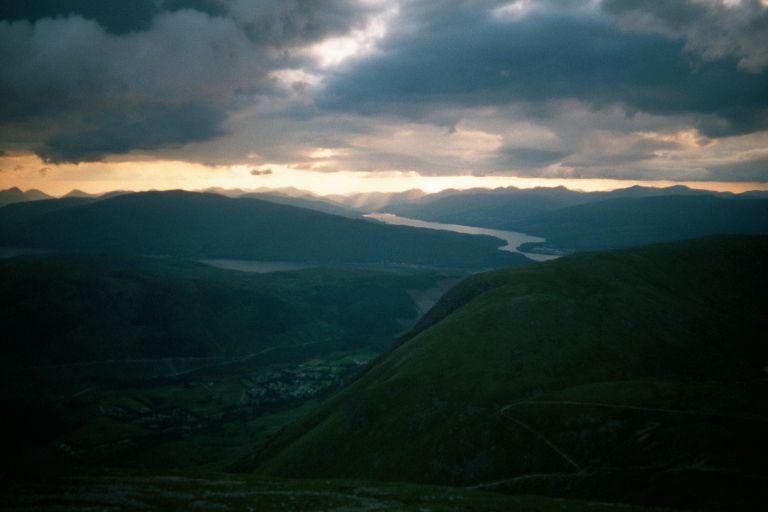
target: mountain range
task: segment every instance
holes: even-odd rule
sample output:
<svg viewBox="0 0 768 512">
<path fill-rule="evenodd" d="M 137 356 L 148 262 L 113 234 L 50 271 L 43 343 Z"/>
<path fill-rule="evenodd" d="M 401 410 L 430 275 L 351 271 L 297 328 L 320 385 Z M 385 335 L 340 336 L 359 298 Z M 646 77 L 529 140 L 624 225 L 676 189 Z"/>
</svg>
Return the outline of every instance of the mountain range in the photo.
<svg viewBox="0 0 768 512">
<path fill-rule="evenodd" d="M 546 242 L 525 245 L 526 250 L 540 248 L 553 248 L 563 251 L 602 250 L 695 238 L 715 234 L 768 234 L 768 199 L 736 199 L 719 197 L 714 195 L 661 195 L 647 197 L 626 197 L 609 199 L 567 207 L 518 220 L 504 225 L 508 229 L 521 231 L 546 238 Z"/>
<path fill-rule="evenodd" d="M 380 224 L 372 221 L 344 217 L 255 198 L 230 198 L 215 194 L 178 191 L 127 193 L 104 198 L 69 198 L 13 204 L 0 209 L 0 246 L 65 251 L 94 251 L 126 254 L 174 256 L 196 258 L 299 261 L 303 262 L 433 266 L 479 268 L 520 265 L 531 262 L 521 255 L 497 250 L 504 243 L 495 238 Z"/>
<path fill-rule="evenodd" d="M 562 189 L 444 191 L 434 197 L 417 192 L 361 195 L 344 204 L 291 190 L 272 194 L 242 191 L 121 193 L 19 202 L 0 207 L 0 245 L 44 253 L 0 259 L 0 303 L 5 314 L 0 399 L 16 441 L 5 460 L 11 467 L 94 466 L 165 470 L 187 468 L 254 472 L 266 478 L 330 479 L 358 489 L 355 479 L 453 486 L 487 504 L 497 500 L 480 491 L 551 497 L 533 499 L 529 507 L 590 509 L 584 501 L 718 511 L 748 508 L 767 499 L 763 463 L 768 397 L 765 374 L 768 291 L 767 200 L 759 193 L 733 195 L 691 190 L 633 188 L 605 193 L 583 193 Z M 548 239 L 528 249 L 577 253 L 537 265 L 520 255 L 499 251 L 500 239 L 386 225 L 358 217 L 376 204 L 403 214 L 532 233 Z M 247 269 L 261 261 L 303 263 L 307 270 L 260 274 L 214 269 L 194 260 L 223 259 Z M 719 233 L 753 233 L 758 235 L 730 235 L 680 240 Z"/>
<path fill-rule="evenodd" d="M 539 187 L 523 189 L 514 187 L 462 189 L 448 189 L 432 194 L 392 194 L 380 202 L 379 210 L 404 216 L 439 222 L 475 225 L 492 228 L 502 228 L 511 221 L 570 206 L 620 198 L 641 198 L 661 196 L 714 196 L 724 198 L 768 199 L 768 192 L 756 191 L 737 194 L 690 188 L 681 185 L 666 187 L 633 186 L 607 191 L 585 192 L 561 187 Z M 346 202 L 353 201 L 356 196 L 352 195 Z"/>
<path fill-rule="evenodd" d="M 714 234 L 768 234 L 768 197 L 763 191 L 735 194 L 692 189 L 682 186 L 659 188 L 635 186 L 606 192 L 577 192 L 562 187 L 523 189 L 516 188 L 451 190 L 419 197 L 411 201 L 385 204 L 381 210 L 402 216 L 429 221 L 516 231 L 546 238 L 546 242 L 525 244 L 521 249 L 529 251 L 556 254 L 587 250 L 602 250 L 687 239 Z"/>
<path fill-rule="evenodd" d="M 23 191 L 16 187 L 3 190 L 0 190 L 0 206 L 16 203 L 30 201 L 36 201 L 46 199 L 51 199 L 54 197 L 36 189 L 32 189 L 25 191 Z"/>
</svg>

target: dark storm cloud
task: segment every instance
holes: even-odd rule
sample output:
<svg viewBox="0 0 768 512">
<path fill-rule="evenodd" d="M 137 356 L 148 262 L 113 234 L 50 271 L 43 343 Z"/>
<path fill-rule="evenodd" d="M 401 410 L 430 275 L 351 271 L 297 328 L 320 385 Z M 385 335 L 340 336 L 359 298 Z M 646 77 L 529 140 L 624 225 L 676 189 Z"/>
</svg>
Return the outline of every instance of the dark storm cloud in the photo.
<svg viewBox="0 0 768 512">
<path fill-rule="evenodd" d="M 271 44 L 284 45 L 319 40 L 328 35 L 345 33 L 351 28 L 360 27 L 366 15 L 371 13 L 372 9 L 359 2 L 352 0 L 263 0 L 257 2 L 247 0 L 233 0 L 227 4 L 228 14 L 238 21 L 250 38 L 257 44 Z"/>
<path fill-rule="evenodd" d="M 267 63 L 247 56 L 247 40 L 230 21 L 194 11 L 181 11 L 155 17 L 150 31 L 120 37 L 109 33 L 93 21 L 78 16 L 40 19 L 35 24 L 26 21 L 0 22 L 0 54 L 8 65 L 0 68 L 0 126 L 7 139 L 24 142 L 24 146 L 48 161 L 94 161 L 105 155 L 125 153 L 133 149 L 162 147 L 211 138 L 223 132 L 222 124 L 233 101 L 232 87 L 263 85 Z M 252 73 L 241 73 L 246 66 Z"/>
<path fill-rule="evenodd" d="M 155 0 L 133 0 L 129 1 L 111 0 L 94 1 L 90 0 L 4 0 L 0 6 L 0 19 L 11 21 L 25 20 L 32 22 L 45 18 L 65 17 L 74 14 L 78 14 L 88 19 L 93 19 L 108 30 L 114 33 L 123 33 L 138 30 L 144 30 L 148 28 L 154 15 L 157 11 L 157 6 Z"/>
<path fill-rule="evenodd" d="M 221 126 L 225 113 L 206 105 L 194 104 L 148 106 L 144 112 L 102 114 L 97 118 L 89 120 L 88 124 L 81 129 L 58 133 L 44 141 L 42 145 L 36 148 L 36 153 L 47 162 L 58 163 L 100 160 L 109 154 L 123 154 L 135 149 L 154 149 L 210 139 L 223 133 Z"/>
<path fill-rule="evenodd" d="M 0 13 L 0 57 L 4 64 L 0 69 L 0 132 L 6 149 L 31 149 L 49 161 L 93 161 L 106 155 L 127 153 L 135 149 L 159 148 L 214 138 L 224 133 L 228 114 L 253 104 L 258 97 L 277 93 L 269 72 L 299 61 L 289 50 L 358 25 L 369 10 L 356 2 L 342 0 L 294 1 L 201 0 L 71 1 L 42 0 L 38 2 L 4 1 Z"/>
<path fill-rule="evenodd" d="M 510 147 L 499 150 L 497 162 L 500 169 L 518 168 L 541 167 L 561 160 L 568 155 L 565 152 L 545 149 L 529 148 L 508 148 Z"/>
<path fill-rule="evenodd" d="M 706 59 L 717 59 L 727 55 L 737 59 L 739 67 L 757 73 L 768 66 L 768 8 L 759 0 L 742 0 L 735 2 L 722 2 L 718 0 L 667 0 L 663 2 L 648 0 L 604 0 L 601 5 L 605 13 L 618 19 L 627 30 L 651 30 L 684 40 L 687 50 L 698 53 Z"/>
<path fill-rule="evenodd" d="M 16 21 L 23 20 L 33 22 L 45 18 L 66 17 L 70 15 L 78 15 L 84 18 L 94 20 L 111 33 L 120 34 L 149 29 L 154 16 L 164 11 L 173 11 L 183 9 L 192 9 L 212 15 L 222 15 L 226 13 L 225 3 L 215 0 L 47 0 L 4 0 L 0 8 L 0 20 Z"/>
<path fill-rule="evenodd" d="M 273 164 L 315 163 L 315 170 L 409 170 L 425 174 L 502 173 L 549 175 L 559 172 L 595 177 L 701 177 L 765 175 L 760 163 L 744 163 L 765 140 L 768 132 L 736 138 L 768 129 L 768 9 L 756 0 L 724 3 L 719 0 L 584 0 L 402 0 L 398 2 L 351 0 L 45 0 L 33 1 L 5 0 L 0 8 L 0 150 L 13 154 L 33 151 L 49 162 L 93 161 L 138 150 L 141 157 L 248 165 L 258 170 Z M 321 147 L 337 151 L 333 157 L 317 162 L 310 156 Z M 354 36 L 322 48 L 311 46 L 331 36 Z M 732 167 L 713 167 L 728 160 Z"/>
<path fill-rule="evenodd" d="M 0 8 L 0 20 L 16 21 L 23 20 L 34 22 L 41 19 L 77 15 L 96 22 L 110 33 L 117 34 L 145 31 L 149 29 L 155 16 L 162 13 L 190 9 L 213 16 L 229 17 L 237 21 L 252 40 L 276 45 L 305 40 L 314 40 L 329 34 L 343 32 L 358 24 L 361 16 L 371 11 L 362 4 L 348 0 L 144 0 L 4 0 Z"/>
<path fill-rule="evenodd" d="M 705 4 L 696 4 L 688 1 L 668 0 L 664 2 L 659 2 L 655 0 L 603 0 L 601 7 L 606 12 L 615 15 L 622 15 L 630 13 L 636 13 L 651 17 L 672 28 L 680 28 L 704 16 L 708 10 Z"/>
<path fill-rule="evenodd" d="M 756 182 L 765 181 L 768 174 L 768 156 L 761 156 L 763 157 L 732 163 L 708 165 L 707 169 L 711 174 L 713 180 L 732 181 L 754 181 Z"/>
<path fill-rule="evenodd" d="M 726 56 L 715 61 L 704 61 L 684 50 L 684 42 L 656 33 L 625 32 L 609 20 L 596 15 L 549 12 L 534 13 L 521 20 L 498 19 L 488 12 L 463 4 L 452 10 L 432 10 L 417 30 L 404 31 L 391 39 L 378 56 L 343 70 L 331 78 L 320 104 L 327 108 L 373 113 L 396 109 L 415 118 L 440 104 L 471 106 L 524 102 L 536 105 L 552 100 L 575 99 L 598 107 L 615 104 L 623 105 L 630 113 L 636 111 L 660 114 L 690 113 L 699 117 L 699 126 L 711 135 L 743 133 L 768 127 L 765 113 L 768 102 L 768 74 L 740 71 L 734 59 Z"/>
</svg>

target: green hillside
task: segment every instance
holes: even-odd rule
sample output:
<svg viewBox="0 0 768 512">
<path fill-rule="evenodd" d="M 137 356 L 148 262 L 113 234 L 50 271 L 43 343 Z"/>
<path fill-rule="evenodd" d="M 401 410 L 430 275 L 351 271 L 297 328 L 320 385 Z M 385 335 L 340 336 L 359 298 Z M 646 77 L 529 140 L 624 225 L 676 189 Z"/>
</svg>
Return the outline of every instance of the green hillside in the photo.
<svg viewBox="0 0 768 512">
<path fill-rule="evenodd" d="M 300 271 L 254 274 L 216 269 L 200 264 L 170 259 L 75 255 L 48 255 L 0 260 L 0 307 L 4 313 L 0 349 L 0 403 L 12 444 L 6 446 L 0 467 L 75 465 L 224 469 L 286 424 L 301 417 L 319 398 L 336 389 L 378 355 L 453 283 L 455 276 L 428 271 L 390 273 L 348 269 L 309 269 Z"/>
<path fill-rule="evenodd" d="M 171 191 L 161 192 L 130 193 L 99 199 L 71 198 L 0 207 L 0 246 L 42 249 L 203 258 L 296 261 L 305 262 L 412 265 L 471 268 L 488 268 L 526 264 L 531 261 L 521 255 L 497 250 L 504 243 L 495 238 L 379 224 L 360 219 L 353 219 L 252 198 L 230 198 L 213 194 Z"/>
<path fill-rule="evenodd" d="M 73 255 L 24 257 L 0 261 L 0 301 L 4 313 L 2 353 L 2 365 L 60 364 L 64 362 L 153 357 L 239 357 L 274 347 L 306 343 L 305 353 L 310 354 L 316 346 L 322 351 L 385 345 L 419 314 L 409 290 L 432 288 L 440 277 L 434 273 L 390 273 L 345 269 L 310 269 L 302 271 L 256 274 L 220 270 L 196 263 L 165 259 Z"/>
<path fill-rule="evenodd" d="M 53 214 L 56 212 L 79 206 L 87 205 L 97 200 L 93 198 L 75 197 L 66 197 L 66 198 L 42 200 L 38 201 L 28 201 L 10 204 L 0 208 L 0 240 L 6 240 L 11 238 L 14 230 L 24 225 L 39 218 Z M 3 245 L 9 245 L 4 242 Z"/>
<path fill-rule="evenodd" d="M 768 382 L 766 378 L 768 312 L 768 237 L 716 237 L 611 253 L 585 253 L 522 269 L 502 270 L 473 276 L 447 294 L 414 331 L 365 375 L 265 449 L 259 450 L 252 465 L 271 475 L 310 477 L 350 477 L 474 486 L 486 489 L 695 508 L 742 510 L 758 492 L 765 498 L 765 430 L 768 425 Z"/>
</svg>

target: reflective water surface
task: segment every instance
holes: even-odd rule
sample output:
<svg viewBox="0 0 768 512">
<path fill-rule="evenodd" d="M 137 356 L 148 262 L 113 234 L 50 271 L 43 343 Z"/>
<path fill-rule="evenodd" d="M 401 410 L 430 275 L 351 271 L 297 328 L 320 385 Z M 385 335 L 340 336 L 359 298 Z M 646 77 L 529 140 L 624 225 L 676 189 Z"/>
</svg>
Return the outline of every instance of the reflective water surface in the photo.
<svg viewBox="0 0 768 512">
<path fill-rule="evenodd" d="M 500 230 L 460 225 L 430 222 L 402 217 L 393 214 L 383 213 L 373 213 L 365 215 L 365 217 L 381 221 L 388 224 L 409 226 L 422 228 L 451 231 L 461 233 L 493 236 L 506 242 L 506 245 L 499 247 L 500 250 L 519 253 L 527 257 L 536 261 L 544 261 L 557 258 L 558 256 L 538 254 L 520 251 L 518 247 L 522 244 L 530 242 L 545 242 L 544 238 L 533 236 L 518 232 Z"/>
</svg>

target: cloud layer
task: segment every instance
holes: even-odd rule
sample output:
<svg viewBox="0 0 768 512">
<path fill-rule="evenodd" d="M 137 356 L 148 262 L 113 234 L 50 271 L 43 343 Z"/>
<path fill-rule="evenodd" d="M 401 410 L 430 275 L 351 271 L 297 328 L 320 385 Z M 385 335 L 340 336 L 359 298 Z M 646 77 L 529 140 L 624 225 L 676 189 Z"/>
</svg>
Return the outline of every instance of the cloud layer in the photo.
<svg viewBox="0 0 768 512">
<path fill-rule="evenodd" d="M 328 34 L 351 29 L 366 10 L 354 3 L 335 0 L 279 2 L 151 1 L 129 2 L 107 0 L 98 2 L 75 1 L 9 2 L 3 5 L 5 21 L 0 21 L 0 53 L 5 64 L 0 72 L 0 113 L 4 140 L 10 140 L 52 162 L 91 161 L 137 149 L 153 149 L 210 139 L 226 133 L 224 122 L 229 115 L 254 103 L 260 96 L 275 93 L 270 71 L 299 61 L 290 50 L 319 40 Z"/>
<path fill-rule="evenodd" d="M 178 159 L 213 164 L 286 165 L 319 171 L 412 171 L 429 175 L 454 174 L 742 181 L 768 181 L 768 2 L 753 0 L 669 0 L 536 1 L 446 0 L 441 2 L 354 0 L 299 0 L 254 2 L 243 0 L 13 1 L 0 7 L 0 150 L 6 153 L 33 152 L 50 163 L 130 159 Z"/>
</svg>

